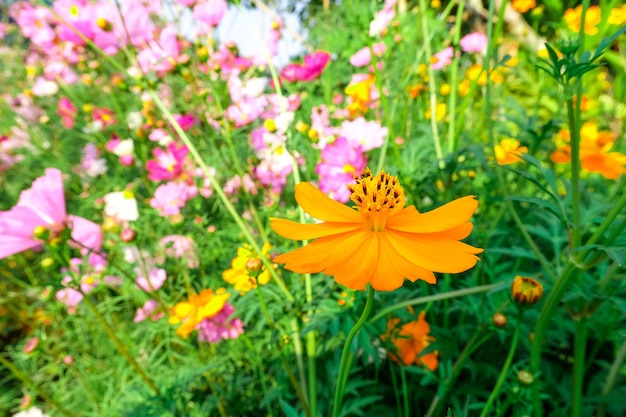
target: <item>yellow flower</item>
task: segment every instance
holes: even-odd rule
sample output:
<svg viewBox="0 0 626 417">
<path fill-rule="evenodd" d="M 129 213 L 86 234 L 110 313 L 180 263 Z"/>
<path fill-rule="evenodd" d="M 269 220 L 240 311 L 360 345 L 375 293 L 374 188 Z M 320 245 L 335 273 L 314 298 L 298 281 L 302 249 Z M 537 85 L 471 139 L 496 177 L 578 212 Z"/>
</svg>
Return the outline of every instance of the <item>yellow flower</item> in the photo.
<svg viewBox="0 0 626 417">
<path fill-rule="evenodd" d="M 601 8 L 595 5 L 589 7 L 586 12 L 584 33 L 588 35 L 594 35 L 598 33 L 597 25 L 601 22 Z M 565 22 L 572 31 L 579 32 L 582 18 L 582 5 L 580 5 L 575 8 L 566 10 L 564 16 Z"/>
<path fill-rule="evenodd" d="M 469 220 L 477 207 L 478 203 L 473 196 L 463 197 L 427 213 L 421 213 L 413 206 L 405 207 L 405 197 L 403 189 L 396 178 L 384 172 L 374 176 L 368 168 L 360 177 L 355 178 L 356 183 L 348 185 L 355 207 L 351 208 L 332 200 L 310 183 L 299 183 L 295 189 L 296 202 L 312 217 L 324 221 L 316 224 L 302 224 L 284 219 L 270 218 L 273 231 L 286 238 L 297 240 L 317 239 L 308 245 L 275 258 L 274 262 L 285 264 L 285 268 L 298 273 L 317 273 L 322 272 L 334 277 L 338 283 L 354 290 L 364 289 L 369 282 L 376 290 L 389 291 L 399 288 L 406 278 L 412 281 L 420 279 L 430 283 L 437 282 L 433 272 L 458 273 L 465 271 L 475 265 L 482 250 L 459 241 L 469 235 L 473 227 Z"/>
<path fill-rule="evenodd" d="M 367 78 L 354 84 L 350 84 L 346 87 L 345 92 L 351 99 L 351 103 L 347 107 L 351 115 L 367 112 L 368 106 L 371 100 L 371 90 L 374 84 L 375 78 L 371 73 Z"/>
<path fill-rule="evenodd" d="M 437 103 L 435 110 L 436 117 L 436 121 L 439 122 L 443 120 L 446 114 L 447 107 L 445 103 Z M 430 107 L 425 111 L 425 116 L 428 120 L 429 119 L 433 116 L 432 115 Z"/>
<path fill-rule="evenodd" d="M 536 303 L 543 296 L 544 292 L 542 284 L 532 278 L 528 277 L 516 276 L 511 287 L 511 291 L 513 299 L 520 304 L 525 305 L 531 305 Z"/>
<path fill-rule="evenodd" d="M 233 285 L 236 290 L 244 293 L 256 287 L 257 283 L 264 285 L 268 283 L 270 279 L 270 272 L 263 266 L 259 270 L 255 268 L 251 271 L 252 261 L 257 264 L 260 259 L 259 255 L 254 253 L 246 243 L 244 246 L 238 248 L 238 254 L 232 261 L 232 268 L 223 272 L 222 276 L 225 281 Z M 261 249 L 262 253 L 261 256 L 269 259 L 269 251 L 272 246 L 266 242 Z"/>
<path fill-rule="evenodd" d="M 230 296 L 230 294 L 226 292 L 224 288 L 220 288 L 215 292 L 210 289 L 204 290 L 199 294 L 191 294 L 187 302 L 181 302 L 175 305 L 171 312 L 169 323 L 174 324 L 183 323 L 178 329 L 176 333 L 185 339 L 196 327 L 203 320 L 217 315 L 222 309 Z"/>
<path fill-rule="evenodd" d="M 532 9 L 536 7 L 536 1 L 534 0 L 513 0 L 511 5 L 514 9 L 520 13 L 525 13 Z"/>
<path fill-rule="evenodd" d="M 496 159 L 499 165 L 506 165 L 514 163 L 522 160 L 520 156 L 523 153 L 527 153 L 528 151 L 527 147 L 523 146 L 520 146 L 520 142 L 517 140 L 509 138 L 505 138 L 501 140 L 500 145 L 495 145 L 495 153 Z"/>
<path fill-rule="evenodd" d="M 388 321 L 388 333 L 382 338 L 390 341 L 398 349 L 394 352 L 391 352 L 391 357 L 394 361 L 406 365 L 418 364 L 416 365 L 424 365 L 433 372 L 438 366 L 438 353 L 435 351 L 420 356 L 420 353 L 432 342 L 436 340 L 430 334 L 430 327 L 428 323 L 425 319 L 424 311 L 421 311 L 417 320 L 398 326 L 400 320 L 396 318 Z"/>
<path fill-rule="evenodd" d="M 622 25 L 626 24 L 626 4 L 622 5 L 624 6 L 618 7 L 614 7 L 610 12 L 608 19 L 608 23 L 614 25 Z"/>
</svg>

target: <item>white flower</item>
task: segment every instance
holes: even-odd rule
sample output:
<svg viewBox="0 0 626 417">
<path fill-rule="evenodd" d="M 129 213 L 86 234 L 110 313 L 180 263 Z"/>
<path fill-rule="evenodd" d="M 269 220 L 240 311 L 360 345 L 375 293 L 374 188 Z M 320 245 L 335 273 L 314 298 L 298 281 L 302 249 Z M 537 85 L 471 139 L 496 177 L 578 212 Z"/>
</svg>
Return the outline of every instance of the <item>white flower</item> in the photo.
<svg viewBox="0 0 626 417">
<path fill-rule="evenodd" d="M 115 192 L 107 194 L 104 197 L 105 205 L 104 212 L 107 216 L 112 217 L 121 222 L 134 221 L 138 219 L 138 213 L 137 202 L 133 195 L 130 191 L 124 191 L 122 192 Z"/>
<path fill-rule="evenodd" d="M 48 80 L 42 77 L 38 77 L 35 82 L 32 88 L 32 93 L 36 96 L 51 96 L 55 94 L 60 90 L 56 82 Z"/>
<path fill-rule="evenodd" d="M 127 115 L 126 122 L 129 128 L 129 129 L 133 130 L 137 129 L 142 126 L 143 117 L 140 112 L 134 111 L 136 112 L 131 112 Z"/>
<path fill-rule="evenodd" d="M 128 139 L 124 140 L 121 140 L 118 145 L 117 145 L 113 151 L 115 155 L 120 157 L 128 155 L 133 155 L 134 151 L 134 143 L 132 139 Z"/>
<path fill-rule="evenodd" d="M 43 413 L 43 411 L 36 407 L 32 407 L 27 410 L 23 411 L 13 415 L 13 417 L 49 417 L 48 415 Z"/>
<path fill-rule="evenodd" d="M 292 112 L 284 112 L 276 116 L 274 120 L 275 124 L 277 130 L 281 132 L 286 132 L 288 128 L 292 123 L 294 119 L 294 113 Z"/>
<path fill-rule="evenodd" d="M 258 97 L 263 94 L 268 84 L 268 77 L 257 77 L 249 80 L 245 82 L 243 89 L 244 94 L 250 97 Z"/>
</svg>

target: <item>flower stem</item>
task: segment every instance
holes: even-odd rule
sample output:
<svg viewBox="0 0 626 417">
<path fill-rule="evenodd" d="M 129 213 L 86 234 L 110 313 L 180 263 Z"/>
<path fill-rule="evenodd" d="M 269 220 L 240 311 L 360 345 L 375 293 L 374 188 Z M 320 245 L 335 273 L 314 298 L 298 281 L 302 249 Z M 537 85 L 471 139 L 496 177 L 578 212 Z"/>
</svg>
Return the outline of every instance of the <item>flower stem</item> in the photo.
<svg viewBox="0 0 626 417">
<path fill-rule="evenodd" d="M 572 399 L 572 417 L 581 417 L 583 392 L 584 373 L 586 366 L 586 350 L 588 331 L 588 325 L 586 317 L 582 317 L 576 321 L 575 330 L 574 355 L 574 367 Z"/>
<path fill-rule="evenodd" d="M 610 368 L 604 385 L 602 391 L 602 396 L 608 396 L 612 390 L 619 375 L 622 364 L 626 358 L 626 340 L 624 340 Z M 603 401 L 598 408 L 597 417 L 604 417 L 606 414 L 607 403 Z"/>
<path fill-rule="evenodd" d="M 156 395 L 160 395 L 158 388 L 156 386 L 126 349 L 123 344 L 98 310 L 89 297 L 83 294 L 84 295 L 83 300 L 88 307 L 94 314 L 102 327 L 113 342 L 118 350 L 136 372 Z"/>
<path fill-rule="evenodd" d="M 367 320 L 372 309 L 375 293 L 374 288 L 370 286 L 368 292 L 367 300 L 361 316 L 348 335 L 344 345 L 341 357 L 338 375 L 337 378 L 332 417 L 338 417 L 339 415 L 342 403 L 345 386 L 346 385 L 349 372 L 349 365 L 350 361 L 348 359 L 352 342 L 356 335 Z"/>
<path fill-rule="evenodd" d="M 569 125 L 571 145 L 571 182 L 572 204 L 572 219 L 573 223 L 572 234 L 572 241 L 571 248 L 575 249 L 579 247 L 581 243 L 580 222 L 580 160 L 580 129 L 575 114 L 576 99 L 568 97 L 567 102 L 568 125 Z"/>
<path fill-rule="evenodd" d="M 456 127 L 456 116 L 457 94 L 458 90 L 457 83 L 459 60 L 455 52 L 452 59 L 452 63 L 450 71 L 450 85 L 451 87 L 449 101 L 448 147 L 448 152 L 453 153 L 456 148 L 456 137 L 455 133 Z M 461 31 L 463 10 L 464 11 L 465 0 L 461 0 L 458 5 L 454 31 L 453 44 L 456 48 L 459 44 Z"/>
<path fill-rule="evenodd" d="M 522 318 L 522 311 L 520 310 L 518 317 L 511 344 L 508 354 L 496 384 L 493 389 L 481 414 L 480 417 L 486 417 L 489 413 L 490 409 L 498 394 L 500 389 L 507 377 L 517 346 L 519 340 L 519 336 Z"/>
<path fill-rule="evenodd" d="M 31 389 L 35 390 L 38 396 L 42 398 L 44 401 L 52 406 L 60 413 L 67 417 L 77 417 L 69 411 L 65 409 L 59 404 L 54 400 L 46 394 L 40 391 L 37 387 L 35 383 L 25 374 L 18 369 L 15 365 L 0 354 L 0 363 L 12 373 L 16 378 L 20 380 Z"/>
<path fill-rule="evenodd" d="M 497 284 L 492 284 L 458 290 L 427 296 L 417 298 L 401 302 L 388 307 L 384 308 L 368 321 L 372 323 L 394 311 L 405 307 L 418 305 L 436 301 L 438 301 L 455 298 L 488 291 L 501 289 L 509 284 L 504 283 L 495 283 Z"/>
</svg>

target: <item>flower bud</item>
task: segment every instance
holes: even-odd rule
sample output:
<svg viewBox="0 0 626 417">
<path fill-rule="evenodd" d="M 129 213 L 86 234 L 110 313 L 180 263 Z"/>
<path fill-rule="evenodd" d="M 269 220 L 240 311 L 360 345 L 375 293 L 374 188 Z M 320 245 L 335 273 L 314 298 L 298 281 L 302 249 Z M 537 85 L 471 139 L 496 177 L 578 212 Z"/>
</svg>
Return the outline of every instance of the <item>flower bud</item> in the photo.
<svg viewBox="0 0 626 417">
<path fill-rule="evenodd" d="M 41 267 L 45 269 L 48 269 L 55 265 L 55 260 L 51 257 L 47 257 L 41 260 Z"/>
<path fill-rule="evenodd" d="M 49 237 L 49 231 L 46 227 L 39 225 L 41 226 L 36 226 L 33 230 L 33 235 L 36 239 L 41 240 L 47 240 Z"/>
<path fill-rule="evenodd" d="M 257 258 L 251 258 L 247 260 L 246 264 L 246 268 L 249 273 L 253 274 L 257 274 L 262 269 L 263 265 L 261 259 Z"/>
<path fill-rule="evenodd" d="M 524 385 L 529 385 L 533 383 L 534 382 L 534 378 L 532 373 L 526 370 L 520 370 L 517 374 L 517 378 L 520 383 Z"/>
<path fill-rule="evenodd" d="M 544 292 L 542 284 L 532 278 L 528 277 L 516 276 L 512 283 L 511 290 L 512 296 L 515 301 L 521 305 L 533 305 L 543 296 Z"/>
<path fill-rule="evenodd" d="M 28 339 L 25 344 L 23 349 L 25 354 L 29 354 L 35 351 L 39 343 L 39 339 L 37 337 L 33 337 L 29 339 Z"/>
<path fill-rule="evenodd" d="M 507 318 L 504 314 L 500 313 L 495 313 L 497 314 L 494 314 L 492 319 L 493 323 L 496 327 L 501 328 L 505 327 L 507 324 Z"/>
<path fill-rule="evenodd" d="M 124 242 L 128 243 L 134 241 L 136 237 L 136 231 L 130 228 L 124 228 L 120 233 L 120 239 Z"/>
</svg>

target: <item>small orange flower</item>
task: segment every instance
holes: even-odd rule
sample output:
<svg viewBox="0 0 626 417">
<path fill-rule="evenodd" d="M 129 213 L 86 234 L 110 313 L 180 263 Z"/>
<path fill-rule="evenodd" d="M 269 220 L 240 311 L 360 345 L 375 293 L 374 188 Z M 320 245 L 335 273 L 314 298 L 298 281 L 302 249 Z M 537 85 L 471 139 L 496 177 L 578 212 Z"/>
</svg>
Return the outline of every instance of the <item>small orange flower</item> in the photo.
<svg viewBox="0 0 626 417">
<path fill-rule="evenodd" d="M 274 258 L 274 262 L 285 264 L 285 268 L 298 273 L 317 273 L 322 272 L 334 277 L 337 282 L 354 290 L 364 289 L 369 282 L 376 290 L 391 291 L 401 287 L 405 278 L 414 281 L 418 279 L 435 284 L 436 279 L 432 271 L 447 273 L 460 273 L 475 265 L 482 250 L 459 241 L 469 235 L 473 227 L 469 220 L 479 204 L 473 196 L 463 197 L 427 213 L 421 213 L 413 206 L 405 207 L 405 197 L 403 189 L 396 178 L 384 172 L 374 176 L 368 169 L 350 185 L 351 199 L 357 205 L 354 209 L 332 200 L 310 183 L 299 183 L 295 189 L 296 202 L 312 217 L 324 221 L 317 224 L 302 224 L 284 219 L 270 218 L 273 231 L 286 238 L 297 240 L 316 240 L 306 246 Z"/>
<path fill-rule="evenodd" d="M 408 366 L 413 364 L 425 366 L 433 372 L 438 366 L 438 354 L 436 351 L 420 356 L 420 353 L 436 339 L 429 335 L 430 331 L 430 327 L 428 323 L 425 319 L 424 311 L 421 311 L 417 320 L 398 326 L 400 319 L 390 319 L 388 323 L 388 332 L 382 339 L 388 339 L 397 349 L 395 352 L 390 352 L 391 357 L 394 361 Z"/>
<path fill-rule="evenodd" d="M 513 0 L 511 5 L 514 9 L 520 13 L 525 13 L 532 9 L 536 7 L 536 1 L 534 0 Z"/>
<path fill-rule="evenodd" d="M 524 146 L 520 146 L 520 142 L 517 140 L 509 138 L 506 138 L 501 140 L 500 144 L 495 146 L 494 150 L 497 161 L 499 165 L 506 165 L 514 163 L 522 160 L 520 155 L 528 152 L 528 148 Z"/>
<path fill-rule="evenodd" d="M 181 302 L 175 305 L 171 312 L 169 323 L 174 324 L 183 323 L 178 329 L 176 333 L 180 336 L 184 338 L 188 337 L 198 324 L 205 319 L 217 315 L 222 309 L 230 296 L 230 294 L 226 292 L 224 288 L 220 288 L 215 292 L 210 289 L 204 290 L 199 294 L 192 294 L 187 302 Z"/>
<path fill-rule="evenodd" d="M 511 287 L 511 292 L 514 300 L 522 305 L 531 305 L 537 303 L 544 293 L 542 284 L 532 278 L 528 277 L 516 276 Z"/>
<path fill-rule="evenodd" d="M 594 35 L 598 33 L 597 25 L 601 22 L 601 8 L 595 5 L 588 8 L 585 17 L 585 24 L 584 33 L 587 35 Z M 582 5 L 580 5 L 575 8 L 566 10 L 564 16 L 565 21 L 570 29 L 575 32 L 579 32 L 580 30 L 582 15 Z"/>
</svg>

